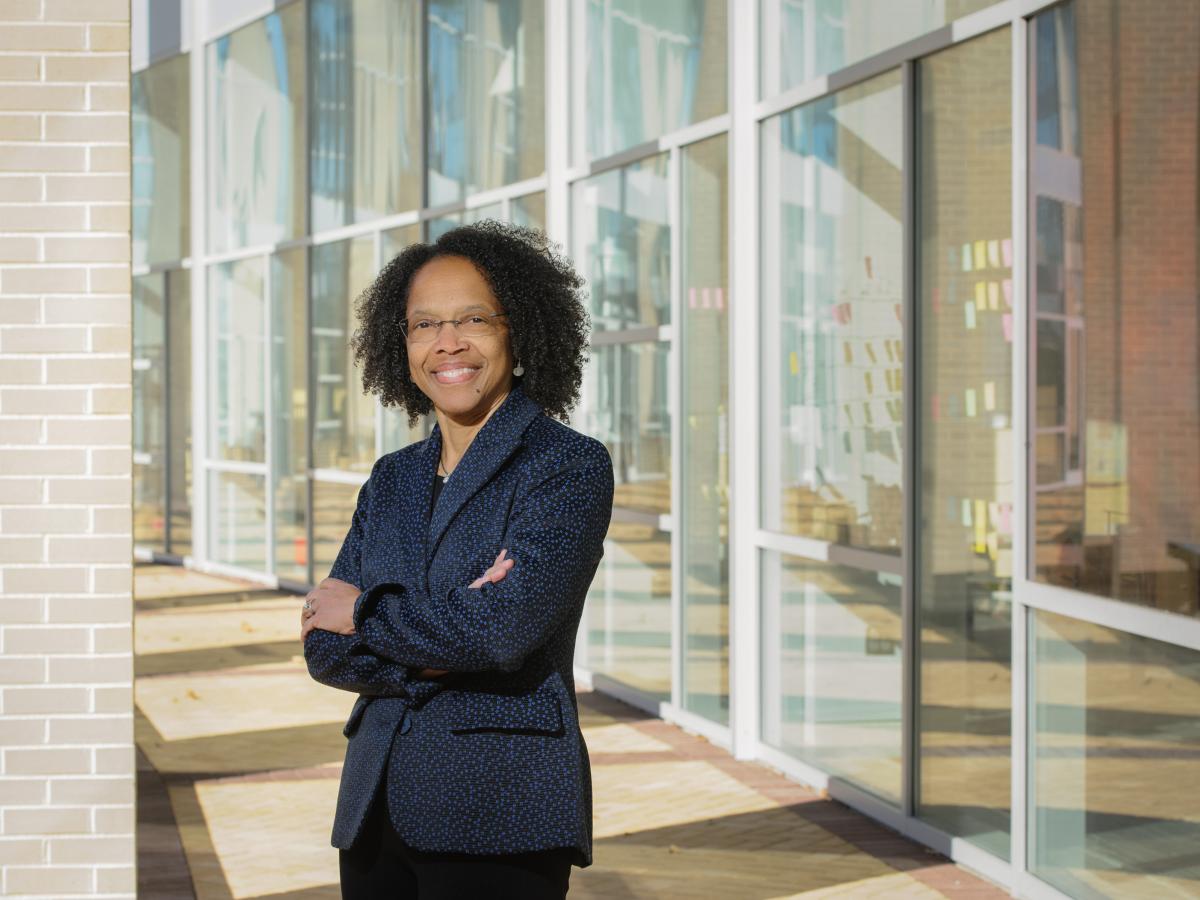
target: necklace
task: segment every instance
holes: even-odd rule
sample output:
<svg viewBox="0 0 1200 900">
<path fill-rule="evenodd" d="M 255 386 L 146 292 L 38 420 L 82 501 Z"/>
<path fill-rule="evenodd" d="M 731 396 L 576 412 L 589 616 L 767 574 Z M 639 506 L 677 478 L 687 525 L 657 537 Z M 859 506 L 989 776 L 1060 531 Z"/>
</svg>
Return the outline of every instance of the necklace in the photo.
<svg viewBox="0 0 1200 900">
<path fill-rule="evenodd" d="M 448 481 L 449 477 L 451 476 L 451 472 L 446 472 L 444 465 L 440 459 L 439 460 L 438 474 L 443 477 L 444 481 Z"/>
</svg>

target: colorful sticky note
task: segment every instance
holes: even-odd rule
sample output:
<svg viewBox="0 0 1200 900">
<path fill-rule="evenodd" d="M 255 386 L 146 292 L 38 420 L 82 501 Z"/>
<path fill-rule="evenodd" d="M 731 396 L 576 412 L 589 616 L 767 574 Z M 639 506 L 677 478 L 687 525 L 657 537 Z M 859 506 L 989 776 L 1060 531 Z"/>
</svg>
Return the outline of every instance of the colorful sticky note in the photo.
<svg viewBox="0 0 1200 900">
<path fill-rule="evenodd" d="M 940 312 L 941 298 L 941 290 L 937 287 L 933 287 L 931 293 L 931 304 L 933 313 L 936 314 Z"/>
<path fill-rule="evenodd" d="M 690 309 L 697 309 L 697 289 L 694 287 L 690 287 L 688 291 L 688 301 Z"/>
<path fill-rule="evenodd" d="M 985 383 L 984 388 L 984 408 L 989 411 L 995 410 L 995 383 L 990 381 Z"/>
<path fill-rule="evenodd" d="M 1012 528 L 1012 505 L 1009 503 L 1002 503 L 998 505 L 998 531 L 1003 534 L 1011 534 Z"/>
<path fill-rule="evenodd" d="M 975 501 L 975 511 L 974 532 L 975 548 L 976 552 L 982 553 L 987 549 L 988 533 L 987 509 L 985 500 L 980 499 Z"/>
<path fill-rule="evenodd" d="M 988 307 L 992 310 L 999 310 L 999 304 L 1000 286 L 998 282 L 992 281 L 988 283 Z"/>
<path fill-rule="evenodd" d="M 988 242 L 988 255 L 989 265 L 994 268 L 1001 266 L 1001 258 L 999 240 L 992 240 Z"/>
<path fill-rule="evenodd" d="M 870 341 L 865 341 L 864 346 L 870 359 L 873 364 L 878 362 L 876 354 Z"/>
<path fill-rule="evenodd" d="M 1001 241 L 1002 259 L 1004 267 L 1012 267 L 1012 242 L 1010 238 L 1006 238 Z"/>
<path fill-rule="evenodd" d="M 974 254 L 973 261 L 975 269 L 984 269 L 987 265 L 987 258 L 986 241 L 979 240 L 974 243 Z"/>
<path fill-rule="evenodd" d="M 715 299 L 715 305 L 718 310 L 723 310 L 725 305 L 724 290 L 721 286 L 714 289 Z"/>
<path fill-rule="evenodd" d="M 961 501 L 961 521 L 963 526 L 970 527 L 972 523 L 972 505 L 969 498 L 963 498 Z"/>
<path fill-rule="evenodd" d="M 936 394 L 933 394 L 930 399 L 930 413 L 932 421 L 939 421 L 941 417 L 941 409 L 940 396 Z"/>
<path fill-rule="evenodd" d="M 853 355 L 851 343 L 848 341 L 843 341 L 844 353 L 844 362 L 847 364 L 854 364 Z"/>
<path fill-rule="evenodd" d="M 1004 279 L 1001 283 L 1002 290 L 1005 302 L 1008 307 L 1011 308 L 1013 304 L 1012 295 L 1012 283 L 1011 279 Z"/>
<path fill-rule="evenodd" d="M 797 352 L 793 351 L 789 353 L 789 363 L 791 374 L 794 376 L 799 374 L 799 367 Z"/>
<path fill-rule="evenodd" d="M 976 307 L 980 310 L 986 309 L 987 303 L 987 282 L 980 281 L 975 283 L 974 294 Z"/>
<path fill-rule="evenodd" d="M 972 388 L 967 388 L 964 393 L 964 403 L 967 417 L 974 417 L 976 414 L 976 391 Z"/>
<path fill-rule="evenodd" d="M 972 271 L 972 266 L 971 243 L 964 243 L 962 246 L 962 271 L 967 272 Z"/>
<path fill-rule="evenodd" d="M 868 394 L 873 394 L 873 382 L 871 372 L 865 372 L 863 373 L 866 390 Z"/>
<path fill-rule="evenodd" d="M 964 305 L 964 310 L 967 329 L 974 329 L 976 326 L 976 308 L 974 304 L 968 303 Z"/>
<path fill-rule="evenodd" d="M 1013 315 L 1010 313 L 1004 313 L 1002 317 L 1002 324 L 1005 341 L 1011 342 L 1013 338 Z"/>
</svg>

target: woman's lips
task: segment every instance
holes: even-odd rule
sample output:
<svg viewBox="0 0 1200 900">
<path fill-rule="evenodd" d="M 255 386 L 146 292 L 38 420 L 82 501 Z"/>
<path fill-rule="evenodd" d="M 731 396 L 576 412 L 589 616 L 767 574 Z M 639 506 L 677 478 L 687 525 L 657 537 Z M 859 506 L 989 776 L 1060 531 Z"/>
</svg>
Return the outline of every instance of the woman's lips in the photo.
<svg viewBox="0 0 1200 900">
<path fill-rule="evenodd" d="M 477 367 L 461 366 L 437 370 L 433 373 L 434 378 L 438 383 L 447 385 L 458 384 L 471 380 L 479 370 Z"/>
</svg>

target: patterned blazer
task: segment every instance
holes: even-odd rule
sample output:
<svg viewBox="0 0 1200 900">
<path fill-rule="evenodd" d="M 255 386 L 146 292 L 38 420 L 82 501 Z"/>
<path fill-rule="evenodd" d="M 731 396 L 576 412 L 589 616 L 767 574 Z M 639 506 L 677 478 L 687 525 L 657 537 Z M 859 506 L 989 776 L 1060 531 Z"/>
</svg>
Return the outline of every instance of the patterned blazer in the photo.
<svg viewBox="0 0 1200 900">
<path fill-rule="evenodd" d="M 574 643 L 586 594 L 598 564 L 611 513 L 614 470 L 605 446 L 546 416 L 517 385 L 479 431 L 429 512 L 441 440 L 437 427 L 426 440 L 380 457 L 360 492 L 349 532 L 329 574 L 360 587 L 353 614 L 355 635 L 311 631 L 303 647 L 308 670 L 316 681 L 360 694 L 343 731 L 348 738 L 331 844 L 347 850 L 356 839 L 382 780 L 392 823 L 402 840 L 418 850 L 483 854 L 514 853 L 561 847 L 577 849 L 576 865 L 591 864 L 591 784 L 587 752 L 580 732 L 573 678 Z M 515 565 L 500 582 L 468 589 L 505 547 Z M 417 680 L 414 673 L 425 667 L 450 671 L 440 679 Z"/>
</svg>

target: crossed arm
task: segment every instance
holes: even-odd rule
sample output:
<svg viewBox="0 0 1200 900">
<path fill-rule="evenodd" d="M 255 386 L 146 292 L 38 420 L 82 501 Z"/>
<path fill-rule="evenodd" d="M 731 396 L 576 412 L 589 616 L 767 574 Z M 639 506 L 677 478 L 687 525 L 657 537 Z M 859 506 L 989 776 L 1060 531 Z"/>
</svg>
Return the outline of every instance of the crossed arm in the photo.
<svg viewBox="0 0 1200 900">
<path fill-rule="evenodd" d="M 444 671 L 516 671 L 531 652 L 550 638 L 581 602 L 599 561 L 612 507 L 612 463 L 599 444 L 550 473 L 520 500 L 508 525 L 508 560 L 503 552 L 486 574 L 471 584 L 434 596 L 422 595 L 402 584 L 380 584 L 360 593 L 349 579 L 339 577 L 356 566 L 362 538 L 363 493 L 349 534 L 330 575 L 344 586 L 322 584 L 313 594 L 318 611 L 306 625 L 305 654 L 311 676 L 321 683 L 366 694 L 400 694 L 414 678 Z"/>
</svg>

